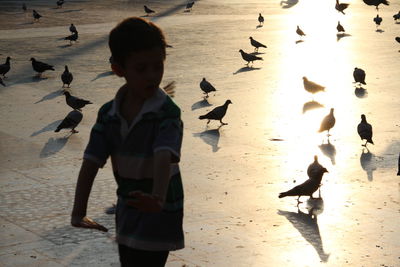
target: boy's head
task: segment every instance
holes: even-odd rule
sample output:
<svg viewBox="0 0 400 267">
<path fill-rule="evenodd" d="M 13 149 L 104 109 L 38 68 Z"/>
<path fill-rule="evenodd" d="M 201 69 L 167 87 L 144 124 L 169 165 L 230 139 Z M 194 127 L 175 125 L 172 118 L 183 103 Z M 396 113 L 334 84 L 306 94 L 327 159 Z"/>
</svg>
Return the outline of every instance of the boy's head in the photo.
<svg viewBox="0 0 400 267">
<path fill-rule="evenodd" d="M 140 18 L 133 17 L 126 19 L 117 25 L 111 32 L 109 38 L 109 44 L 112 55 L 112 61 L 111 66 L 114 72 L 119 76 L 125 78 L 127 86 L 134 95 L 143 98 L 150 98 L 158 88 L 161 82 L 164 70 L 164 62 L 166 54 L 166 45 L 165 38 L 160 28 L 152 23 Z"/>
<path fill-rule="evenodd" d="M 137 17 L 131 17 L 124 20 L 120 23 L 110 32 L 109 39 L 109 45 L 114 62 L 122 67 L 124 67 L 128 56 L 133 53 L 156 48 L 161 48 L 164 54 L 165 59 L 166 50 L 166 43 L 164 35 L 161 29 L 153 23 Z"/>
</svg>

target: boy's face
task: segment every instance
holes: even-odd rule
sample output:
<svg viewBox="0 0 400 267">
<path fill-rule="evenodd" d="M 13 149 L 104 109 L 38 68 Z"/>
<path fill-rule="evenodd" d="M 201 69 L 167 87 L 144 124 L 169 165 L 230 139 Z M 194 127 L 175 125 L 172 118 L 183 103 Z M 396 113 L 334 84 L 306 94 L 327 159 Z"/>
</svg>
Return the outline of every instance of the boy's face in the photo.
<svg viewBox="0 0 400 267">
<path fill-rule="evenodd" d="M 165 55 L 163 49 L 159 47 L 156 47 L 151 49 L 130 53 L 128 57 L 125 60 L 125 66 L 117 66 L 118 70 L 118 75 L 125 77 L 128 88 L 134 95 L 146 99 L 151 97 L 158 89 L 162 79 L 164 70 L 164 61 Z"/>
</svg>

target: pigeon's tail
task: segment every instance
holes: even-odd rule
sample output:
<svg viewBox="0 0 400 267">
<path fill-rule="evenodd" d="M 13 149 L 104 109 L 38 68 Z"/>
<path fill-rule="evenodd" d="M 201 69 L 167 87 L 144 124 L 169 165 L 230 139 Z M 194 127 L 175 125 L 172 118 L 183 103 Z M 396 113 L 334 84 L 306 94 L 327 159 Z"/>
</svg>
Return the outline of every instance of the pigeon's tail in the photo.
<svg viewBox="0 0 400 267">
<path fill-rule="evenodd" d="M 61 129 L 61 127 L 57 127 L 57 129 L 53 132 L 59 132 Z"/>
<path fill-rule="evenodd" d="M 199 118 L 200 120 L 205 119 L 206 119 L 206 116 L 204 115 L 203 115 L 199 116 Z"/>
<path fill-rule="evenodd" d="M 385 5 L 389 5 L 389 1 L 385 0 L 381 0 L 381 3 Z"/>
<path fill-rule="evenodd" d="M 51 69 L 49 70 L 55 71 L 54 67 L 52 67 L 48 69 Z"/>
<path fill-rule="evenodd" d="M 279 194 L 279 198 L 282 198 L 288 196 L 287 192 L 284 192 Z"/>
</svg>

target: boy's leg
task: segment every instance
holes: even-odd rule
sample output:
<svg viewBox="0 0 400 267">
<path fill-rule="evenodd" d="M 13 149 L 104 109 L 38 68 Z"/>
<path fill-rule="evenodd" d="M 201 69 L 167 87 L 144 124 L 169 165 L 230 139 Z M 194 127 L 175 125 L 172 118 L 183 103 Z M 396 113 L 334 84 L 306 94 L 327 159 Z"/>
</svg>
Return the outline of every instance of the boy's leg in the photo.
<svg viewBox="0 0 400 267">
<path fill-rule="evenodd" d="M 119 244 L 118 246 L 119 252 L 119 256 L 121 267 L 164 267 L 166 263 L 169 253 L 169 251 L 148 251 L 135 249 Z"/>
</svg>

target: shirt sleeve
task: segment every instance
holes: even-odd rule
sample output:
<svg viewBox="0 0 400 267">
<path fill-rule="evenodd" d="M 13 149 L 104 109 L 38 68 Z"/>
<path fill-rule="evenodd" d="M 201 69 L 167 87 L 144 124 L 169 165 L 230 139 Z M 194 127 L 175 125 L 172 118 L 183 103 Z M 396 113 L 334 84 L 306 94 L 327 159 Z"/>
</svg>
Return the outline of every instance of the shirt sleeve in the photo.
<svg viewBox="0 0 400 267">
<path fill-rule="evenodd" d="M 171 152 L 172 158 L 172 163 L 178 163 L 180 160 L 180 156 L 183 134 L 183 123 L 179 117 L 177 118 L 169 118 L 162 121 L 159 127 L 159 130 L 154 142 L 153 147 L 153 153 L 163 150 L 167 150 Z"/>
<path fill-rule="evenodd" d="M 102 116 L 99 112 L 96 122 L 92 128 L 89 141 L 87 146 L 84 152 L 83 158 L 91 161 L 97 164 L 101 168 L 103 168 L 107 160 L 110 155 L 110 145 L 107 139 L 106 132 L 106 128 L 102 118 Z"/>
</svg>

